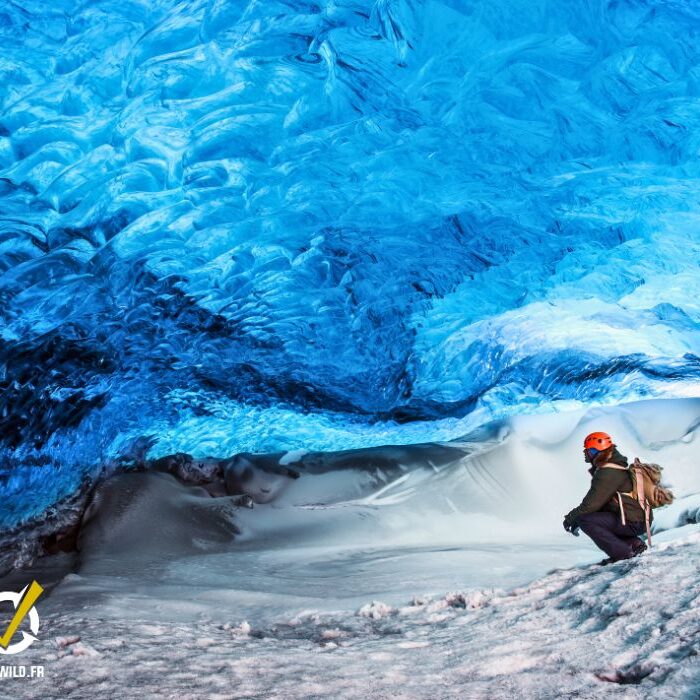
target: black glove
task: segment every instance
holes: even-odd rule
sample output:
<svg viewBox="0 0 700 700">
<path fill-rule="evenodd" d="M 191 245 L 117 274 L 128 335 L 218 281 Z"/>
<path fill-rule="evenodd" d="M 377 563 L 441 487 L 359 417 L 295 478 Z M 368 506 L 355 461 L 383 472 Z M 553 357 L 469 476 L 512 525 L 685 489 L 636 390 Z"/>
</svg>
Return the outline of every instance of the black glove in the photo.
<svg viewBox="0 0 700 700">
<path fill-rule="evenodd" d="M 565 530 L 578 537 L 579 533 L 579 528 L 575 521 L 567 515 L 564 519 L 563 524 Z"/>
</svg>

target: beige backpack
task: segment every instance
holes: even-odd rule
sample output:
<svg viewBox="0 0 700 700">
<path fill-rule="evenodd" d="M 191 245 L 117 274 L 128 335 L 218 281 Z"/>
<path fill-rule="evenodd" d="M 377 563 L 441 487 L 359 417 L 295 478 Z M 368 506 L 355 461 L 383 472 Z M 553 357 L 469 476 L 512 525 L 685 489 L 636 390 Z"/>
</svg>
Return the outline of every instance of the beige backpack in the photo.
<svg viewBox="0 0 700 700">
<path fill-rule="evenodd" d="M 668 488 L 661 485 L 662 473 L 662 468 L 658 464 L 650 463 L 643 463 L 636 457 L 630 469 L 633 481 L 633 492 L 637 491 L 637 483 L 641 475 L 643 486 L 644 499 L 652 509 L 664 506 L 672 503 L 674 499 L 673 493 Z M 637 499 L 643 507 L 638 495 L 630 493 L 632 497 Z"/>
<path fill-rule="evenodd" d="M 628 469 L 615 464 L 609 463 L 603 466 L 628 470 L 632 479 L 633 488 L 630 492 L 621 494 L 618 491 L 618 501 L 620 505 L 621 515 L 623 526 L 626 522 L 621 495 L 626 495 L 637 501 L 644 511 L 648 543 L 651 548 L 651 537 L 649 517 L 650 510 L 667 505 L 673 502 L 674 496 L 668 488 L 661 485 L 662 467 L 654 463 L 643 463 L 636 457 Z"/>
</svg>

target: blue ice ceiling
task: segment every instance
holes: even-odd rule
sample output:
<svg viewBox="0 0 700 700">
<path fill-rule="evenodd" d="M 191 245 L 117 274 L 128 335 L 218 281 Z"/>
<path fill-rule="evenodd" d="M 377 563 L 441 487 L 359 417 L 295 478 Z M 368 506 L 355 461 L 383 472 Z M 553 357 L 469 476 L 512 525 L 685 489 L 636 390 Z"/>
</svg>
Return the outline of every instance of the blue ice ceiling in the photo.
<svg viewBox="0 0 700 700">
<path fill-rule="evenodd" d="M 697 395 L 700 366 L 700 5 L 689 1 L 305 2 L 0 0 L 0 234 L 1 430 L 6 487 L 20 492 L 40 483 L 47 501 L 71 489 L 85 468 L 124 451 L 138 435 L 157 435 L 153 454 L 179 449 L 198 454 L 304 448 L 327 449 L 451 438 L 490 418 L 596 402 L 613 403 L 651 395 Z"/>
</svg>

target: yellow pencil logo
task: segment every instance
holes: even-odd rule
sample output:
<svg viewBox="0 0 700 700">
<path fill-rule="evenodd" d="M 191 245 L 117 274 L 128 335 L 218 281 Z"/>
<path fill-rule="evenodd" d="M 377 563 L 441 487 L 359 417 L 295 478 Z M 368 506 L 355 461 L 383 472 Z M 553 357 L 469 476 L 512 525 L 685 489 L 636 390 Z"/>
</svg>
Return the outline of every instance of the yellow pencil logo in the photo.
<svg viewBox="0 0 700 700">
<path fill-rule="evenodd" d="M 35 641 L 39 626 L 39 616 L 34 606 L 37 600 L 44 590 L 39 583 L 34 581 L 18 593 L 7 591 L 0 593 L 0 601 L 12 601 L 15 611 L 7 628 L 0 638 L 0 654 L 13 654 L 18 653 L 26 649 Z M 11 644 L 12 639 L 25 618 L 28 617 L 31 634 L 23 631 L 21 641 Z"/>
</svg>

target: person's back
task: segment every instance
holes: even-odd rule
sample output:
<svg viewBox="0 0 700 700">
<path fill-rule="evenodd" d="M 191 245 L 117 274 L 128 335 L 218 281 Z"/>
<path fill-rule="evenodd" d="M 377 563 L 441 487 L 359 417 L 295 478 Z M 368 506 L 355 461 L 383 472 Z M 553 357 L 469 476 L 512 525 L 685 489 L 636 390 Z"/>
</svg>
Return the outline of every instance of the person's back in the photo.
<svg viewBox="0 0 700 700">
<path fill-rule="evenodd" d="M 564 528 L 573 533 L 578 527 L 593 540 L 595 544 L 607 554 L 609 558 L 600 563 L 608 563 L 636 556 L 645 550 L 646 546 L 638 537 L 645 532 L 645 511 L 632 494 L 634 483 L 628 468 L 627 458 L 619 452 L 607 433 L 596 432 L 588 435 L 584 441 L 584 459 L 593 466 L 590 470 L 592 477 L 591 485 L 580 505 L 570 511 L 564 518 Z"/>
</svg>

